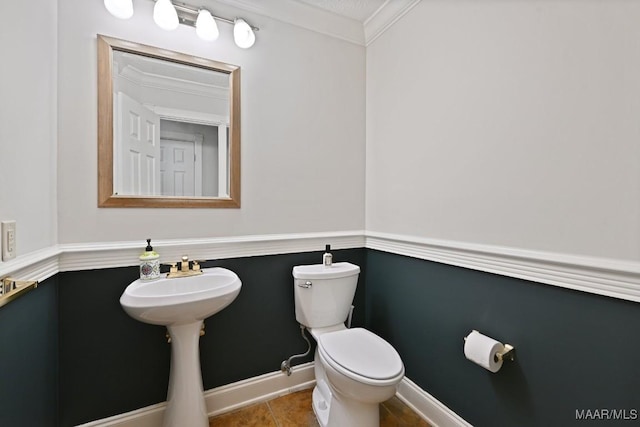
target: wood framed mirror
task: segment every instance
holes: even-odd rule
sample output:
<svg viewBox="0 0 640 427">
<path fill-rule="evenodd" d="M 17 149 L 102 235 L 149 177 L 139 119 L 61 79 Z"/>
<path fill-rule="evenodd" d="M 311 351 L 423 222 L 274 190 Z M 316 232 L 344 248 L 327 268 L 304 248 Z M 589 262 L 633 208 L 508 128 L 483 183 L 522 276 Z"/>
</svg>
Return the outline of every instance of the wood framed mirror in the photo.
<svg viewBox="0 0 640 427">
<path fill-rule="evenodd" d="M 98 36 L 98 207 L 190 208 L 240 208 L 240 67 L 220 62 L 105 36 Z"/>
</svg>

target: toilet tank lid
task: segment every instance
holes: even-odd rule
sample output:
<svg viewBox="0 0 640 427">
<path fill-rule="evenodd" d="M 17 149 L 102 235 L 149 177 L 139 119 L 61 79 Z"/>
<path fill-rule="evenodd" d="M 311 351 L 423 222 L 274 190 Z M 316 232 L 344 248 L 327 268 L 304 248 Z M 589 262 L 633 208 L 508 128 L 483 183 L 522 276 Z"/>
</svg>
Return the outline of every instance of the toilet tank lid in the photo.
<svg viewBox="0 0 640 427">
<path fill-rule="evenodd" d="M 334 263 L 330 266 L 325 266 L 322 264 L 309 265 L 295 266 L 293 269 L 293 277 L 297 279 L 329 279 L 346 277 L 359 274 L 360 270 L 359 266 L 346 262 L 341 262 L 337 263 Z"/>
</svg>

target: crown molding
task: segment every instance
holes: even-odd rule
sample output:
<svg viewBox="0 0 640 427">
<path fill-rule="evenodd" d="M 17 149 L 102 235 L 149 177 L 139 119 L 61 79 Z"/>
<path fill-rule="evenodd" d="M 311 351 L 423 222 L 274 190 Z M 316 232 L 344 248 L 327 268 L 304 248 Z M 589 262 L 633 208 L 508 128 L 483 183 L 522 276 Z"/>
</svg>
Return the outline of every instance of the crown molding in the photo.
<svg viewBox="0 0 640 427">
<path fill-rule="evenodd" d="M 368 46 L 414 7 L 421 1 L 419 0 L 387 0 L 375 13 L 364 22 L 364 31 L 365 45 Z"/>
<path fill-rule="evenodd" d="M 138 86 L 148 88 L 199 96 L 207 98 L 229 101 L 229 88 L 196 82 L 164 75 L 150 73 L 142 71 L 131 65 L 126 65 L 122 70 L 118 71 L 118 77 L 125 79 Z"/>
<path fill-rule="evenodd" d="M 388 0 L 369 18 L 363 23 L 359 21 L 311 6 L 305 3 L 288 0 L 273 1 L 255 0 L 216 0 L 220 3 L 277 20 L 359 45 L 366 46 L 378 37 L 421 0 Z"/>
<path fill-rule="evenodd" d="M 296 26 L 359 45 L 365 46 L 363 26 L 359 21 L 332 13 L 303 3 L 290 0 L 269 1 L 259 0 L 217 0 L 217 2 L 249 12 L 254 13 Z"/>
</svg>

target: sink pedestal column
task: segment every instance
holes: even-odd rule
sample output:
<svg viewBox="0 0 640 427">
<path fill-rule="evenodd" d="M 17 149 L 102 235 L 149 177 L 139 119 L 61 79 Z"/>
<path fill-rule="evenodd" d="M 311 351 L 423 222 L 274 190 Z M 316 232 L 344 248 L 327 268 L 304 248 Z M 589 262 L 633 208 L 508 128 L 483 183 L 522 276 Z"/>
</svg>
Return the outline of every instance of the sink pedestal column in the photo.
<svg viewBox="0 0 640 427">
<path fill-rule="evenodd" d="M 167 326 L 171 339 L 171 362 L 166 411 L 165 411 L 163 427 L 179 427 L 183 426 L 196 427 L 208 427 L 209 424 L 204 396 L 199 355 L 199 340 L 202 320 L 191 324 Z"/>
</svg>

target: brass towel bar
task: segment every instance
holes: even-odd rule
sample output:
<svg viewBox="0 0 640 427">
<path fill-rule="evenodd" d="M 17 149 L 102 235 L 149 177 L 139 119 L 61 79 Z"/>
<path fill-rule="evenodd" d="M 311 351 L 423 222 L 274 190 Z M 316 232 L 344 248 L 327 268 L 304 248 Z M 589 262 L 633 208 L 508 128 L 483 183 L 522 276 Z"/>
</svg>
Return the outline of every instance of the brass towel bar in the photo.
<svg viewBox="0 0 640 427">
<path fill-rule="evenodd" d="M 24 281 L 16 280 L 10 277 L 6 277 L 1 279 L 0 280 L 0 307 L 5 305 L 31 290 L 37 288 L 38 284 L 38 281 Z"/>
</svg>

